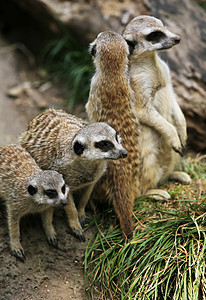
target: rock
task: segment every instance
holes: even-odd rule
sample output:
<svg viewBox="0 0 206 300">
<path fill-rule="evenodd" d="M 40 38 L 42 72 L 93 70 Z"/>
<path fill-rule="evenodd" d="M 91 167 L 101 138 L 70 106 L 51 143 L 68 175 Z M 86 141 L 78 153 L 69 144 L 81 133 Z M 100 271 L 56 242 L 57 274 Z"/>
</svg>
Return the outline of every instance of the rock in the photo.
<svg viewBox="0 0 206 300">
<path fill-rule="evenodd" d="M 142 1 L 128 0 L 115 1 L 111 0 L 100 1 L 88 0 L 71 1 L 53 0 L 15 0 L 36 17 L 40 19 L 48 25 L 53 31 L 57 32 L 61 31 L 59 20 L 65 24 L 75 35 L 79 41 L 87 46 L 96 36 L 100 32 L 109 29 L 121 33 L 126 23 L 136 16 L 142 14 L 149 14 L 161 19 L 168 27 L 172 31 L 181 36 L 181 44 L 162 54 L 163 59 L 167 61 L 171 69 L 175 90 L 178 96 L 180 105 L 186 117 L 188 126 L 188 145 L 195 151 L 206 151 L 206 46 L 206 12 L 191 0 L 146 0 Z"/>
<path fill-rule="evenodd" d="M 172 71 L 172 77 L 176 93 L 177 93 L 180 105 L 186 117 L 188 128 L 188 145 L 193 149 L 197 151 L 206 151 L 206 12 L 192 1 L 184 0 L 180 1 L 176 0 L 169 1 L 153 0 L 151 2 L 151 11 L 156 17 L 161 19 L 167 26 L 170 29 L 181 36 L 181 41 L 180 45 L 164 53 L 163 57 L 168 63 Z"/>
<path fill-rule="evenodd" d="M 7 95 L 7 92 L 14 84 L 15 86 L 20 82 L 19 73 L 17 70 L 16 62 L 18 58 L 16 56 L 14 52 L 8 52 L 6 53 L 0 53 L 0 64 L 1 68 L 0 73 L 0 128 L 0 146 L 2 146 L 11 143 L 15 143 L 17 140 L 17 136 L 25 129 L 26 125 L 26 120 L 23 115 L 18 112 L 12 101 Z M 0 34 L 0 45 L 5 45 L 6 43 Z"/>
</svg>

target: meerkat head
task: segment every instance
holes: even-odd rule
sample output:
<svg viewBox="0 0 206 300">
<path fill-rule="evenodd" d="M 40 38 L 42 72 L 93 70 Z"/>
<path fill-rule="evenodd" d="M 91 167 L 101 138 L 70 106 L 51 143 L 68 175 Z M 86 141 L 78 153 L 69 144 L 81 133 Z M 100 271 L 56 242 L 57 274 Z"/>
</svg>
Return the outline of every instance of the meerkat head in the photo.
<svg viewBox="0 0 206 300">
<path fill-rule="evenodd" d="M 118 133 L 112 127 L 105 123 L 101 122 L 97 122 L 88 125 L 81 129 L 76 135 L 73 140 L 72 145 L 73 150 L 76 155 L 84 159 L 91 160 L 107 160 L 111 159 L 114 160 L 127 157 L 127 152 L 121 144 L 121 139 Z"/>
<path fill-rule="evenodd" d="M 95 40 L 90 44 L 89 51 L 93 58 L 96 67 L 101 66 L 105 66 L 101 69 L 106 70 L 110 72 L 114 72 L 119 70 L 122 68 L 124 69 L 127 62 L 127 58 L 129 54 L 129 50 L 127 44 L 121 35 L 112 31 L 107 31 L 99 33 Z"/>
<path fill-rule="evenodd" d="M 163 50 L 168 49 L 172 47 L 180 42 L 180 37 L 174 34 L 165 28 L 162 22 L 158 19 L 154 17 L 142 15 L 134 18 L 127 25 L 123 32 L 123 36 L 127 43 L 128 43 L 130 54 L 137 54 L 137 55 L 149 52 Z"/>
<path fill-rule="evenodd" d="M 39 205 L 43 204 L 55 205 L 64 205 L 67 203 L 67 199 L 69 190 L 68 186 L 66 186 L 62 175 L 55 171 L 47 170 L 39 173 L 29 180 L 27 188 L 28 195 L 33 198 L 31 199 Z"/>
</svg>

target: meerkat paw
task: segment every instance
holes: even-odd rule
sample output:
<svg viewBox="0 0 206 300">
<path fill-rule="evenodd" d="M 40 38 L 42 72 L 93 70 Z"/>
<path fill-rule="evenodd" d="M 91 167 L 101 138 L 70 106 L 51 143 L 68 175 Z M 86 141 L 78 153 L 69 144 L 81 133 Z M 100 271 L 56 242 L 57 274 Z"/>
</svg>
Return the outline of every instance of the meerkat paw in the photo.
<svg viewBox="0 0 206 300">
<path fill-rule="evenodd" d="M 173 150 L 179 154 L 181 156 L 183 156 L 183 154 L 185 150 L 185 148 L 183 144 L 182 144 L 180 139 L 176 131 L 176 129 L 173 136 L 173 138 L 171 140 L 171 145 Z"/>
<path fill-rule="evenodd" d="M 18 259 L 23 262 L 25 262 L 26 258 L 23 248 L 18 248 L 20 249 L 12 249 L 12 255 L 13 255 Z"/>
<path fill-rule="evenodd" d="M 86 241 L 82 228 L 80 229 L 76 229 L 75 227 L 71 227 L 71 229 L 73 233 L 76 237 L 77 238 L 81 241 L 84 242 Z"/>
<path fill-rule="evenodd" d="M 79 215 L 79 221 L 83 229 L 86 222 L 86 214 L 85 213 L 81 215 Z"/>
<path fill-rule="evenodd" d="M 180 143 L 181 144 L 177 146 L 177 145 L 172 144 L 172 149 L 181 156 L 183 156 L 185 149 L 185 147 Z"/>
<path fill-rule="evenodd" d="M 178 171 L 173 172 L 171 175 L 170 173 L 169 180 L 173 181 L 177 181 L 183 184 L 190 184 L 192 180 L 191 179 L 190 175 L 184 172 Z"/>
<path fill-rule="evenodd" d="M 85 238 L 84 235 L 83 230 L 80 223 L 78 219 L 78 217 L 76 218 L 68 219 L 68 222 L 71 229 L 74 235 L 81 241 L 85 242 Z"/>
<path fill-rule="evenodd" d="M 56 235 L 53 236 L 48 238 L 48 241 L 50 245 L 57 249 L 58 247 L 58 240 L 56 236 Z"/>
<path fill-rule="evenodd" d="M 163 200 L 171 200 L 171 195 L 167 192 L 163 190 L 159 189 L 150 189 L 152 190 L 148 190 L 146 194 L 145 195 L 145 196 L 149 196 L 156 200 L 162 201 Z"/>
<path fill-rule="evenodd" d="M 186 146 L 187 136 L 186 126 L 177 126 L 176 129 L 179 137 L 184 148 Z"/>
<path fill-rule="evenodd" d="M 51 245 L 55 248 L 58 248 L 58 240 L 56 236 L 56 232 L 51 222 L 46 223 L 46 219 L 43 218 L 42 221 L 43 221 L 43 225 L 45 233 L 45 234 L 50 245 Z"/>
</svg>

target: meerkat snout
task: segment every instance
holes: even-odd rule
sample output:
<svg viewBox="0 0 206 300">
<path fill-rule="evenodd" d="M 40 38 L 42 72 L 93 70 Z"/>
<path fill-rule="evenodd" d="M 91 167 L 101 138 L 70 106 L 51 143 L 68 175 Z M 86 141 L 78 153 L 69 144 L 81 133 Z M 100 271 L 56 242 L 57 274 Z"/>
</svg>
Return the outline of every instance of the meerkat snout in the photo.
<svg viewBox="0 0 206 300">
<path fill-rule="evenodd" d="M 128 154 L 126 150 L 122 150 L 121 152 L 120 150 L 120 158 L 126 158 Z"/>
<path fill-rule="evenodd" d="M 176 35 L 173 37 L 174 42 L 174 46 L 175 45 L 179 44 L 181 39 L 180 36 Z"/>
</svg>

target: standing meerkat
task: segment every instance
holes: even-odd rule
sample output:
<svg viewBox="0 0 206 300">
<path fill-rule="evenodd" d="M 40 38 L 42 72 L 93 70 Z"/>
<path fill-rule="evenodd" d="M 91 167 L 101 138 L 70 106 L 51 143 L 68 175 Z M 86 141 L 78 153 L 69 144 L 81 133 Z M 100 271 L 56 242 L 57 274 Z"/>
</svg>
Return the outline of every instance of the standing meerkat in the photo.
<svg viewBox="0 0 206 300">
<path fill-rule="evenodd" d="M 180 37 L 167 30 L 161 21 L 153 17 L 144 15 L 135 18 L 129 22 L 122 35 L 129 45 L 130 53 L 129 59 L 130 63 L 130 73 L 131 85 L 135 95 L 134 102 L 135 112 L 141 124 L 142 134 L 142 148 L 144 160 L 143 167 L 143 184 L 147 190 L 157 186 L 169 178 L 187 184 L 191 182 L 190 176 L 184 172 L 173 172 L 176 166 L 180 157 L 177 153 L 181 154 L 185 146 L 187 137 L 186 128 L 186 122 L 183 114 L 178 104 L 173 88 L 169 68 L 165 62 L 158 56 L 157 51 L 168 49 L 180 42 Z M 154 193 L 169 199 L 170 195 L 166 191 L 160 190 L 149 191 Z"/>
<path fill-rule="evenodd" d="M 23 262 L 25 259 L 25 254 L 20 242 L 20 220 L 24 215 L 32 213 L 41 213 L 42 221 L 45 233 L 50 244 L 57 247 L 56 233 L 52 224 L 53 214 L 52 206 L 66 205 L 69 188 L 66 186 L 62 175 L 55 171 L 46 170 L 42 171 L 27 151 L 20 146 L 12 144 L 0 148 L 0 197 L 2 197 L 6 204 L 8 216 L 8 225 L 10 240 L 10 247 L 13 255 L 14 255 Z"/>
<path fill-rule="evenodd" d="M 112 127 L 107 124 L 102 122 L 90 124 L 85 126 L 84 122 L 72 115 L 66 113 L 60 110 L 49 109 L 32 120 L 29 124 L 27 129 L 19 138 L 20 143 L 31 155 L 42 169 L 48 169 L 55 170 L 64 175 L 65 182 L 69 185 L 70 189 L 68 200 L 68 204 L 64 206 L 68 218 L 68 222 L 75 235 L 84 241 L 84 237 L 81 225 L 84 225 L 85 219 L 85 207 L 95 184 L 103 174 L 107 165 L 107 160 L 114 160 L 126 157 L 127 153 L 121 144 L 121 139 L 118 133 Z M 73 199 L 72 192 L 76 191 L 82 189 L 84 189 L 78 202 L 78 210 L 79 222 L 74 218 L 75 210 L 70 208 L 73 203 Z"/>
<path fill-rule="evenodd" d="M 93 196 L 98 198 L 107 199 L 112 202 L 120 222 L 123 233 L 130 236 L 133 230 L 132 217 L 134 198 L 141 196 L 141 188 L 139 183 L 140 171 L 140 148 L 138 124 L 132 109 L 131 100 L 133 93 L 130 87 L 128 72 L 128 58 L 129 50 L 127 44 L 121 35 L 111 31 L 107 31 L 99 34 L 95 40 L 90 44 L 90 53 L 92 54 L 96 70 L 91 82 L 89 97 L 88 101 L 86 105 L 86 109 L 89 119 L 93 122 L 100 121 L 106 122 L 118 131 L 122 139 L 122 143 L 128 153 L 127 159 L 119 161 L 113 161 L 109 162 L 107 170 L 97 186 L 96 191 Z"/>
</svg>

